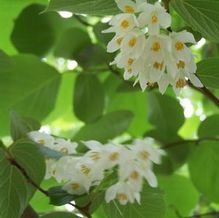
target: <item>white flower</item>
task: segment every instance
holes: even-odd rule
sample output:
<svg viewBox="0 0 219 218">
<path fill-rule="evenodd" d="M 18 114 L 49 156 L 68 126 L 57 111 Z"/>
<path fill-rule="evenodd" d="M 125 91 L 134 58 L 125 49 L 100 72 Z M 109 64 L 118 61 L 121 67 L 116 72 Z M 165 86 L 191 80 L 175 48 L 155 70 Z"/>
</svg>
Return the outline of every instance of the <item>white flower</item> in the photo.
<svg viewBox="0 0 219 218">
<path fill-rule="evenodd" d="M 133 186 L 126 182 L 121 182 L 121 181 L 119 182 L 107 189 L 106 193 L 105 194 L 105 199 L 107 203 L 111 201 L 112 200 L 117 199 L 120 203 L 120 204 L 124 205 L 128 203 L 128 202 L 133 203 L 134 203 L 136 199 L 139 204 L 140 202 L 140 196 L 139 192 L 135 191 Z"/>
<path fill-rule="evenodd" d="M 63 190 L 67 191 L 70 194 L 77 195 L 81 195 L 86 193 L 87 191 L 87 190 L 82 184 L 82 182 L 80 178 L 76 177 L 75 176 L 74 180 L 71 181 L 67 183 L 63 186 Z"/>
<path fill-rule="evenodd" d="M 144 5 L 143 7 L 143 11 L 139 16 L 138 21 L 141 27 L 146 27 L 144 26 L 148 25 L 148 30 L 149 34 L 154 35 L 159 34 L 160 30 L 160 27 L 167 28 L 171 25 L 171 16 L 166 12 L 165 8 L 161 6 L 159 2 L 158 2 L 154 4 L 156 5 L 148 4 Z"/>
<path fill-rule="evenodd" d="M 128 32 L 132 30 L 137 26 L 138 26 L 138 22 L 134 14 L 120 14 L 113 17 L 109 23 L 112 27 L 108 28 L 108 29 L 103 31 L 103 33 L 107 33 L 114 32 L 120 35 L 120 34 L 124 35 L 123 34 Z"/>
<path fill-rule="evenodd" d="M 52 159 L 47 159 L 46 162 L 46 172 L 45 179 L 49 179 L 55 175 L 56 171 L 56 160 Z"/>
<path fill-rule="evenodd" d="M 54 137 L 51 136 L 45 133 L 44 133 L 37 131 L 33 131 L 28 133 L 28 137 L 32 140 L 37 143 L 45 146 L 51 148 L 53 148 L 54 142 Z"/>
<path fill-rule="evenodd" d="M 61 152 L 66 155 L 74 154 L 76 153 L 77 143 L 74 143 L 69 140 L 66 140 L 64 139 L 59 138 L 55 140 L 54 149 L 55 150 Z"/>
</svg>

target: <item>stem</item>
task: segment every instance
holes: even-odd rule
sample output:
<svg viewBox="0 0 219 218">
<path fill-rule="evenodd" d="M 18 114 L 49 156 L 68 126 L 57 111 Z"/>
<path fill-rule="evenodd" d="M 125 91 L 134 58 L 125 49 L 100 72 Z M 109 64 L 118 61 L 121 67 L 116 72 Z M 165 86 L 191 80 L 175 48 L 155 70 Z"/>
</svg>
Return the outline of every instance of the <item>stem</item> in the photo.
<svg viewBox="0 0 219 218">
<path fill-rule="evenodd" d="M 162 145 L 162 149 L 170 149 L 170 148 L 178 146 L 183 144 L 190 143 L 199 144 L 204 141 L 219 141 L 219 138 L 217 137 L 205 137 L 207 138 L 193 139 L 183 140 L 167 144 L 163 146 Z"/>
<path fill-rule="evenodd" d="M 188 82 L 188 85 L 195 90 L 201 93 L 214 103 L 218 108 L 219 106 L 219 98 L 214 95 L 210 90 L 205 87 L 200 88 L 196 87 L 190 82 Z"/>
<path fill-rule="evenodd" d="M 83 18 L 82 19 L 80 15 L 78 15 L 74 14 L 74 17 L 83 25 L 87 27 L 93 27 L 93 25 L 89 23 L 85 20 Z"/>
<path fill-rule="evenodd" d="M 22 218 L 39 218 L 38 214 L 37 214 L 31 206 L 28 206 L 24 211 L 21 217 Z"/>
<path fill-rule="evenodd" d="M 9 151 L 6 151 L 7 158 L 13 166 L 14 165 L 19 170 L 26 179 L 28 183 L 29 183 L 39 191 L 46 196 L 49 197 L 49 194 L 47 190 L 45 190 L 42 188 L 36 183 L 34 181 L 28 174 L 24 168 L 13 158 Z M 84 207 L 80 207 L 72 203 L 67 203 L 77 209 L 83 214 L 89 218 L 92 218 L 91 214 L 89 213 L 90 203 Z M 36 218 L 34 217 L 30 217 L 26 216 L 23 217 L 23 216 L 20 218 Z M 30 208 L 26 210 L 30 211 Z"/>
</svg>

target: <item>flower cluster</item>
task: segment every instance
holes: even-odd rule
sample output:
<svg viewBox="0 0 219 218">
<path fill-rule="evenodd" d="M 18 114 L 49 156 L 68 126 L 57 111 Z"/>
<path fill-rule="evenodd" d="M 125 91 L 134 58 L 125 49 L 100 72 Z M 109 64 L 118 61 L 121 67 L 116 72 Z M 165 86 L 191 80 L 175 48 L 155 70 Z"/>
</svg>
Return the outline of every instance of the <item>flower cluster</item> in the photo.
<svg viewBox="0 0 219 218">
<path fill-rule="evenodd" d="M 168 29 L 171 24 L 171 17 L 160 3 L 150 4 L 145 0 L 115 0 L 118 6 L 123 13 L 121 13 L 113 17 L 109 23 L 112 27 L 102 32 L 107 33 L 113 32 L 115 34 L 114 38 L 108 43 L 107 51 L 111 53 L 119 50 L 119 53 L 111 64 L 115 64 L 119 68 L 124 69 L 124 79 L 127 80 L 134 76 L 136 79 L 135 83 L 139 82 L 143 91 L 148 86 L 152 86 L 157 83 L 160 91 L 163 95 L 169 85 L 172 85 L 175 92 L 178 95 L 180 91 L 186 84 L 186 80 L 188 79 L 197 87 L 202 87 L 202 84 L 195 74 L 197 68 L 191 50 L 187 47 L 186 43 L 196 43 L 193 35 L 187 31 L 175 32 L 169 32 Z"/>
<path fill-rule="evenodd" d="M 81 195 L 89 192 L 91 187 L 100 185 L 104 178 L 107 172 L 116 171 L 117 173 L 116 183 L 106 189 L 105 198 L 106 202 L 110 202 L 111 200 L 116 199 L 122 204 L 133 203 L 136 201 L 140 204 L 140 193 L 142 189 L 144 180 L 145 179 L 151 187 L 157 187 L 157 180 L 152 170 L 153 164 L 159 164 L 161 160 L 161 156 L 164 152 L 155 146 L 155 141 L 151 138 L 147 138 L 143 140 L 137 139 L 131 144 L 122 145 L 111 142 L 104 145 L 97 141 L 86 141 L 82 143 L 89 149 L 86 153 L 78 157 L 76 150 L 77 144 L 63 139 L 57 139 L 47 134 L 34 131 L 29 133 L 29 137 L 35 142 L 49 148 L 63 153 L 63 156 L 59 160 L 51 159 L 46 159 L 47 168 L 46 179 L 53 177 L 60 183 L 64 183 L 63 187 L 68 193 L 76 195 Z"/>
</svg>

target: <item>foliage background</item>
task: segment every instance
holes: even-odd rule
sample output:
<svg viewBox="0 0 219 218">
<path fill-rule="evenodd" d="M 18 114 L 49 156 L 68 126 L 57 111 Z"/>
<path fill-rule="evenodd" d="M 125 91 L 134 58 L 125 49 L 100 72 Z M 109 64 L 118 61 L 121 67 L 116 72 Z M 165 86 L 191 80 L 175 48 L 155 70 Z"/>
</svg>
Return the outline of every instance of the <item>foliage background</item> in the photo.
<svg viewBox="0 0 219 218">
<path fill-rule="evenodd" d="M 49 5 L 48 0 L 0 0 L 0 24 L 1 28 L 0 41 L 0 132 L 1 139 L 0 160 L 0 218 L 19 218 L 29 203 L 40 216 L 46 218 L 77 217 L 71 213 L 57 212 L 47 215 L 50 211 L 61 211 L 66 210 L 66 206 L 56 206 L 66 203 L 60 194 L 56 195 L 55 191 L 50 195 L 56 198 L 50 205 L 48 196 L 38 190 L 40 182 L 44 190 L 56 185 L 55 181 L 42 181 L 45 173 L 45 166 L 43 156 L 36 147 L 23 139 L 26 132 L 40 127 L 39 120 L 43 129 L 50 133 L 77 141 L 90 139 L 94 139 L 105 142 L 112 138 L 119 142 L 124 142 L 136 137 L 151 136 L 158 140 L 168 154 L 163 160 L 162 165 L 154 168 L 159 180 L 159 189 L 153 190 L 146 187 L 142 195 L 142 206 L 134 205 L 118 208 L 113 204 L 102 204 L 103 195 L 97 197 L 89 212 L 94 218 L 141 217 L 160 218 L 195 217 L 195 213 L 207 218 L 218 217 L 219 204 L 219 141 L 219 116 L 218 112 L 219 80 L 219 2 L 215 0 L 179 0 L 163 1 L 168 6 L 173 18 L 172 29 L 176 31 L 187 29 L 193 32 L 199 43 L 192 48 L 198 62 L 198 69 L 197 74 L 206 88 L 197 90 L 190 84 L 183 91 L 178 99 L 170 88 L 164 96 L 160 95 L 155 87 L 142 93 L 139 87 L 132 87 L 132 81 L 128 82 L 123 81 L 122 72 L 109 66 L 109 62 L 113 59 L 112 55 L 106 53 L 106 44 L 112 36 L 101 34 L 102 30 L 107 28 L 107 16 L 118 12 L 113 0 L 74 0 L 70 1 L 51 0 Z M 90 197 L 76 201 L 77 205 L 84 206 Z M 53 10 L 71 11 L 76 14 L 57 13 Z M 24 172 L 33 180 L 35 184 L 31 184 Z M 77 14 L 89 14 L 89 16 L 82 16 Z"/>
</svg>

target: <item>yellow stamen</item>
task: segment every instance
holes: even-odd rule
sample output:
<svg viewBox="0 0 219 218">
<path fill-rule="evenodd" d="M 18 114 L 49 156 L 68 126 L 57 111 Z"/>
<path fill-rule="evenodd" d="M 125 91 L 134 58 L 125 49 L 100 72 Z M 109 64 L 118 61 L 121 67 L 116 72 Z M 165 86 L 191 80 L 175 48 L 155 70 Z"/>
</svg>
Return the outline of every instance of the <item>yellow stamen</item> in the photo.
<svg viewBox="0 0 219 218">
<path fill-rule="evenodd" d="M 131 74 L 132 72 L 132 68 L 128 68 L 127 71 L 127 72 Z"/>
<path fill-rule="evenodd" d="M 158 22 L 158 17 L 155 15 L 153 15 L 151 19 L 151 22 L 154 24 Z"/>
<path fill-rule="evenodd" d="M 128 63 L 129 66 L 133 64 L 134 60 L 135 59 L 129 58 L 127 63 Z"/>
<path fill-rule="evenodd" d="M 120 26 L 124 29 L 128 28 L 129 26 L 129 21 L 127 20 L 123 20 L 120 24 Z"/>
<path fill-rule="evenodd" d="M 121 44 L 123 40 L 123 37 L 120 37 L 116 39 L 116 41 L 118 45 L 122 45 Z"/>
<path fill-rule="evenodd" d="M 100 158 L 100 153 L 98 152 L 93 151 L 93 153 L 92 151 L 90 156 L 93 161 L 96 161 L 100 159 L 101 157 Z"/>
<path fill-rule="evenodd" d="M 177 64 L 177 68 L 180 69 L 184 69 L 185 67 L 185 62 L 180 60 Z"/>
<path fill-rule="evenodd" d="M 118 193 L 116 196 L 117 199 L 123 201 L 124 201 L 128 200 L 128 196 L 124 193 Z"/>
<path fill-rule="evenodd" d="M 80 189 L 80 184 L 78 183 L 73 183 L 72 182 L 71 187 L 73 190 L 77 190 Z"/>
<path fill-rule="evenodd" d="M 178 80 L 177 80 L 176 84 L 176 88 L 184 88 L 182 87 L 186 86 L 186 81 L 184 79 L 180 79 Z"/>
<path fill-rule="evenodd" d="M 111 161 L 115 161 L 119 159 L 119 153 L 117 152 L 112 152 L 114 153 L 110 154 L 109 158 Z"/>
<path fill-rule="evenodd" d="M 157 62 L 156 61 L 153 65 L 154 68 L 161 71 L 163 68 L 163 62 L 159 63 Z"/>
<path fill-rule="evenodd" d="M 161 46 L 159 42 L 154 42 L 151 48 L 151 50 L 155 51 L 153 52 L 158 52 L 161 48 Z"/>
<path fill-rule="evenodd" d="M 131 171 L 130 178 L 134 180 L 138 180 L 140 175 L 139 174 L 137 171 L 133 171 L 132 173 Z"/>
<path fill-rule="evenodd" d="M 67 155 L 68 153 L 68 149 L 67 148 L 63 148 L 60 150 L 63 154 Z"/>
<path fill-rule="evenodd" d="M 134 36 L 131 40 L 130 38 L 128 45 L 129 43 L 129 47 L 134 47 L 136 44 L 137 40 Z"/>
<path fill-rule="evenodd" d="M 134 13 L 135 12 L 134 8 L 128 5 L 125 5 L 124 10 L 126 13 Z"/>
<path fill-rule="evenodd" d="M 81 166 L 81 172 L 87 176 L 88 176 L 91 171 L 91 169 L 85 165 L 83 163 Z"/>
<path fill-rule="evenodd" d="M 180 51 L 184 49 L 184 44 L 182 42 L 178 41 L 179 42 L 176 42 L 175 46 L 176 50 Z"/>
<path fill-rule="evenodd" d="M 39 144 L 45 145 L 46 142 L 44 141 L 46 140 L 40 139 L 37 141 Z"/>
<path fill-rule="evenodd" d="M 148 81 L 147 84 L 147 86 L 152 87 L 156 86 L 155 85 L 155 83 L 151 81 Z"/>
<path fill-rule="evenodd" d="M 139 153 L 139 157 L 143 160 L 148 160 L 149 154 L 148 152 L 143 150 L 144 151 L 140 151 Z"/>
</svg>

